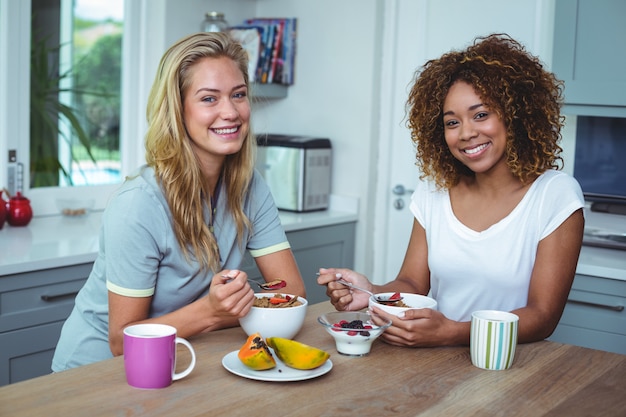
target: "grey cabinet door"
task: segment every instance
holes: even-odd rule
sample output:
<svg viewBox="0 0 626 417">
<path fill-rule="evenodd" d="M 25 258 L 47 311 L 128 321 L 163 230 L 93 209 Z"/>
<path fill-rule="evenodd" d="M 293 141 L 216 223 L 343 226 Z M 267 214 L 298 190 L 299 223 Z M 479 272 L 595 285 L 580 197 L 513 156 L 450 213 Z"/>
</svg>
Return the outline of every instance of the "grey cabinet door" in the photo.
<svg viewBox="0 0 626 417">
<path fill-rule="evenodd" d="M 86 280 L 92 268 L 92 263 L 88 263 L 59 268 L 22 273 L 0 277 L 0 386 L 51 373 L 51 361 L 62 326 L 74 306 L 74 298 Z"/>
<path fill-rule="evenodd" d="M 553 69 L 557 76 L 565 82 L 565 102 L 569 105 L 626 106 L 626 23 L 626 1 L 620 0 L 556 0 L 553 60 Z"/>
<path fill-rule="evenodd" d="M 570 292 L 567 303 L 559 324 L 549 340 L 617 353 L 626 354 L 626 281 L 577 274 Z"/>
<path fill-rule="evenodd" d="M 301 274 L 305 283 L 307 294 L 307 300 L 312 304 L 328 300 L 325 287 L 317 284 L 317 273 L 320 267 L 330 267 L 353 268 L 354 258 L 355 223 L 348 223 L 340 225 L 316 228 L 288 233 L 288 237 Z"/>
<path fill-rule="evenodd" d="M 21 381 L 51 373 L 51 363 L 64 320 L 43 325 L 25 328 L 0 334 L 0 362 L 2 371 L 0 373 L 0 386 Z"/>
<path fill-rule="evenodd" d="M 286 234 L 306 287 L 308 302 L 312 304 L 329 299 L 325 293 L 326 288 L 317 284 L 317 273 L 320 267 L 338 267 L 353 268 L 354 260 L 355 232 L 355 222 L 288 232 Z M 242 265 L 241 269 L 247 273 L 250 278 L 261 281 L 262 277 L 251 256 L 247 254 Z"/>
</svg>

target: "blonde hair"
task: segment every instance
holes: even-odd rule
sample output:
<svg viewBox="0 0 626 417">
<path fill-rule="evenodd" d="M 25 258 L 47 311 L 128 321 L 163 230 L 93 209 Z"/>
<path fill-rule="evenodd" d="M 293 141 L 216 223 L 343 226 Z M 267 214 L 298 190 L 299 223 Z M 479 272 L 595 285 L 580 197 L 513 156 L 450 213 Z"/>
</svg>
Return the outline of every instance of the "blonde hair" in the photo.
<svg viewBox="0 0 626 417">
<path fill-rule="evenodd" d="M 147 164 L 153 167 L 157 179 L 163 190 L 172 214 L 175 234 L 179 245 L 188 261 L 192 252 L 202 270 L 218 271 L 221 267 L 217 242 L 204 217 L 204 206 L 208 205 L 211 218 L 213 214 L 210 198 L 211 193 L 202 174 L 184 124 L 183 109 L 184 97 L 191 83 L 191 68 L 201 59 L 226 57 L 234 61 L 242 73 L 246 86 L 250 86 L 247 71 L 248 59 L 246 51 L 226 33 L 202 33 L 193 34 L 181 39 L 169 48 L 162 57 L 148 100 L 147 112 L 148 128 L 145 139 L 146 157 Z M 239 245 L 243 245 L 244 231 L 252 226 L 242 208 L 253 173 L 256 148 L 256 141 L 250 129 L 246 134 L 241 151 L 227 156 L 222 171 L 222 186 L 226 191 L 226 207 L 235 220 Z"/>
</svg>

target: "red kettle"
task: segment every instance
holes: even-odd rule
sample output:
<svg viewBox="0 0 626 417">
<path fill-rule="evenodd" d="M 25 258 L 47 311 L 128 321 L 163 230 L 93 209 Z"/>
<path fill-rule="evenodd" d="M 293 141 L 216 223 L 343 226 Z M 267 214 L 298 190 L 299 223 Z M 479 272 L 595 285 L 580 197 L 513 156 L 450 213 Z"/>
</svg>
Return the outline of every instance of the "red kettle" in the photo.
<svg viewBox="0 0 626 417">
<path fill-rule="evenodd" d="M 30 200 L 25 197 L 18 191 L 15 196 L 11 197 L 8 204 L 7 220 L 9 225 L 14 226 L 25 226 L 29 223 L 33 216 L 32 209 L 30 204 Z"/>
</svg>

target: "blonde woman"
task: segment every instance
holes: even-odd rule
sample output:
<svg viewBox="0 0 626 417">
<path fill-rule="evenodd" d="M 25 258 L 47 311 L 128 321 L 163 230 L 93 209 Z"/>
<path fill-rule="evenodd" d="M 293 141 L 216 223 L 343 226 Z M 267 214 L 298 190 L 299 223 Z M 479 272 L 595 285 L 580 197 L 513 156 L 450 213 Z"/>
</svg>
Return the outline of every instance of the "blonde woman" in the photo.
<svg viewBox="0 0 626 417">
<path fill-rule="evenodd" d="M 76 298 L 75 308 L 65 324 L 53 360 L 52 371 L 58 371 L 123 354 L 123 329 L 130 324 L 155 322 L 173 325 L 182 337 L 233 326 L 251 309 L 254 297 L 245 272 L 238 270 L 247 251 L 252 255 L 265 280 L 284 279 L 287 283 L 286 292 L 306 297 L 304 284 L 279 219 L 278 212 L 268 188 L 254 167 L 256 142 L 250 127 L 250 104 L 248 94 L 247 55 L 240 45 L 221 33 L 197 33 L 178 40 L 162 57 L 149 98 L 147 111 L 148 129 L 145 140 L 147 164 L 127 180 L 114 195 L 104 213 L 99 254 L 87 282 Z"/>
</svg>

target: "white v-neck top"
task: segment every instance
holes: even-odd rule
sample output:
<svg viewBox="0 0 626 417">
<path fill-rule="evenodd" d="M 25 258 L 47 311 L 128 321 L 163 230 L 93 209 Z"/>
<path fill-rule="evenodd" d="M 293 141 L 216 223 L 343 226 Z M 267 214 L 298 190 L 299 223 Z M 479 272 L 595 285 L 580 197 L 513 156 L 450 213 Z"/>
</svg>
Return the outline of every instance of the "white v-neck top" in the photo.
<svg viewBox="0 0 626 417">
<path fill-rule="evenodd" d="M 572 177 L 560 171 L 548 170 L 534 181 L 519 204 L 504 218 L 484 231 L 478 232 L 467 227 L 457 219 L 452 211 L 448 190 L 437 190 L 432 183 L 420 182 L 412 196 L 410 208 L 415 217 L 425 230 L 428 244 L 428 262 L 430 270 L 431 294 L 438 302 L 438 309 L 448 318 L 459 321 L 470 321 L 472 311 L 487 309 L 509 311 L 526 306 L 530 280 L 535 260 L 538 243 L 555 230 L 574 212 L 584 206 L 584 198 L 578 182 Z"/>
</svg>

